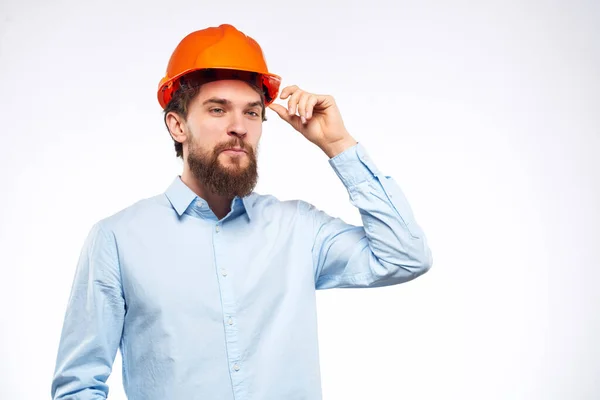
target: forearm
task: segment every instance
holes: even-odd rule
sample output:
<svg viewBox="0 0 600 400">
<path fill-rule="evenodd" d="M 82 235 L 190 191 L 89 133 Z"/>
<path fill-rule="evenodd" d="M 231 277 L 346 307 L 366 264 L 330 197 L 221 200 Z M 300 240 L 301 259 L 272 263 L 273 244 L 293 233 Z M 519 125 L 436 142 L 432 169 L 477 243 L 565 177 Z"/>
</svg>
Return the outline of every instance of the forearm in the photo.
<svg viewBox="0 0 600 400">
<path fill-rule="evenodd" d="M 400 283 L 413 279 L 427 271 L 432 266 L 432 257 L 425 235 L 416 221 L 407 200 L 399 187 L 392 178 L 382 175 L 360 145 L 353 146 L 329 161 L 348 191 L 351 203 L 359 209 L 363 223 L 363 227 L 354 227 L 320 212 L 315 215 L 317 231 L 316 243 L 318 248 L 316 264 L 319 278 L 318 287 L 373 287 Z"/>
<path fill-rule="evenodd" d="M 362 145 L 357 144 L 346 152 L 341 154 L 331 163 L 338 176 L 348 189 L 351 203 L 359 209 L 370 246 L 378 258 L 396 265 L 403 265 L 409 268 L 427 268 L 431 262 L 431 253 L 427 245 L 425 236 L 423 231 L 416 221 L 412 210 L 404 194 L 392 177 L 382 175 Z"/>
</svg>

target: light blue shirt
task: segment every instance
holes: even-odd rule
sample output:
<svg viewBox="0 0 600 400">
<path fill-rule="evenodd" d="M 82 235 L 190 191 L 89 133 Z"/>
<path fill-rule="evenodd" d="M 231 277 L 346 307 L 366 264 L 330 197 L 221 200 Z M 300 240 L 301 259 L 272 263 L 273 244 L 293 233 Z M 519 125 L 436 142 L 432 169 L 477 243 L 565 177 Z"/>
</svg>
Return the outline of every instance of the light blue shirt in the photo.
<svg viewBox="0 0 600 400">
<path fill-rule="evenodd" d="M 178 175 L 165 193 L 138 202 L 95 224 L 86 240 L 79 259 L 64 322 L 52 387 L 53 399 L 104 399 L 109 392 L 106 383 L 118 348 L 122 351 L 124 388 L 130 400 L 314 400 L 322 398 L 317 336 L 316 289 L 387 286 L 406 282 L 426 272 L 433 263 L 424 233 L 418 225 L 402 191 L 391 177 L 382 175 L 359 143 L 328 161 L 349 192 L 350 202 L 359 209 L 364 226 L 353 226 L 330 216 L 304 201 L 280 201 L 273 196 L 254 193 L 244 198 L 234 198 L 228 215 L 219 221 L 206 202 L 184 184 Z"/>
</svg>

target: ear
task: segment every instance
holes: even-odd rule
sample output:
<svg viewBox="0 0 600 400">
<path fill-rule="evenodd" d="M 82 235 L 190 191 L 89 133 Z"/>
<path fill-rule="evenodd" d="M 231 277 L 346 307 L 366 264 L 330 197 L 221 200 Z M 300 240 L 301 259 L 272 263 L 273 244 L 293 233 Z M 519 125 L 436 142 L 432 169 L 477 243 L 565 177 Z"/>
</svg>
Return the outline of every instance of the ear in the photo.
<svg viewBox="0 0 600 400">
<path fill-rule="evenodd" d="M 173 139 L 178 142 L 183 143 L 187 140 L 187 126 L 185 121 L 183 117 L 173 111 L 169 111 L 165 117 L 165 122 Z"/>
</svg>

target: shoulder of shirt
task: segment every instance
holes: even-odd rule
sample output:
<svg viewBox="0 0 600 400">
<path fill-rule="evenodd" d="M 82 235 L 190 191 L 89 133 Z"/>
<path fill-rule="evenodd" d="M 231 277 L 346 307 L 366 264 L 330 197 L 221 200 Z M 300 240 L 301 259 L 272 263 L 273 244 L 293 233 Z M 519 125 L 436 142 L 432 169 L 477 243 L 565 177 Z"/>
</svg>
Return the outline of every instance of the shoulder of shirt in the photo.
<svg viewBox="0 0 600 400">
<path fill-rule="evenodd" d="M 95 224 L 106 230 L 114 230 L 120 227 L 134 223 L 142 219 L 146 219 L 155 215 L 157 211 L 163 210 L 167 207 L 172 207 L 164 195 L 163 193 L 149 197 L 141 199 L 101 219 Z"/>
<path fill-rule="evenodd" d="M 289 207 L 290 200 L 281 200 L 274 195 L 270 194 L 262 194 L 254 192 L 245 199 L 245 203 L 250 207 L 256 210 L 263 209 L 271 209 L 281 207 Z"/>
<path fill-rule="evenodd" d="M 254 192 L 248 197 L 247 202 L 249 206 L 253 207 L 253 211 L 255 215 L 263 215 L 261 211 L 268 211 L 268 216 L 281 215 L 281 213 L 296 213 L 303 215 L 316 208 L 310 203 L 300 199 L 294 199 L 282 200 L 271 194 L 261 194 Z"/>
</svg>

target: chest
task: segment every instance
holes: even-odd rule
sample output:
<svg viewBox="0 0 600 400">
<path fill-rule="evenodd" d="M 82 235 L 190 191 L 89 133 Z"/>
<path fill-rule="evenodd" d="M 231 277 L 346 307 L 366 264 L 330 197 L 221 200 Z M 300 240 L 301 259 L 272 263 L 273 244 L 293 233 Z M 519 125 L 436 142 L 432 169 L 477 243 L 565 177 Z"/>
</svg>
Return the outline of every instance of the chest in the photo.
<svg viewBox="0 0 600 400">
<path fill-rule="evenodd" d="M 303 230 L 288 223 L 249 224 L 242 220 L 235 223 L 200 222 L 177 225 L 152 231 L 147 228 L 143 231 L 130 230 L 122 241 L 119 253 L 124 293 L 129 310 L 138 315 L 177 313 L 195 318 L 200 315 L 219 322 L 222 318 L 223 310 L 263 310 L 273 309 L 283 304 L 298 302 L 301 297 L 314 291 L 314 277 L 311 252 L 312 240 Z"/>
</svg>

